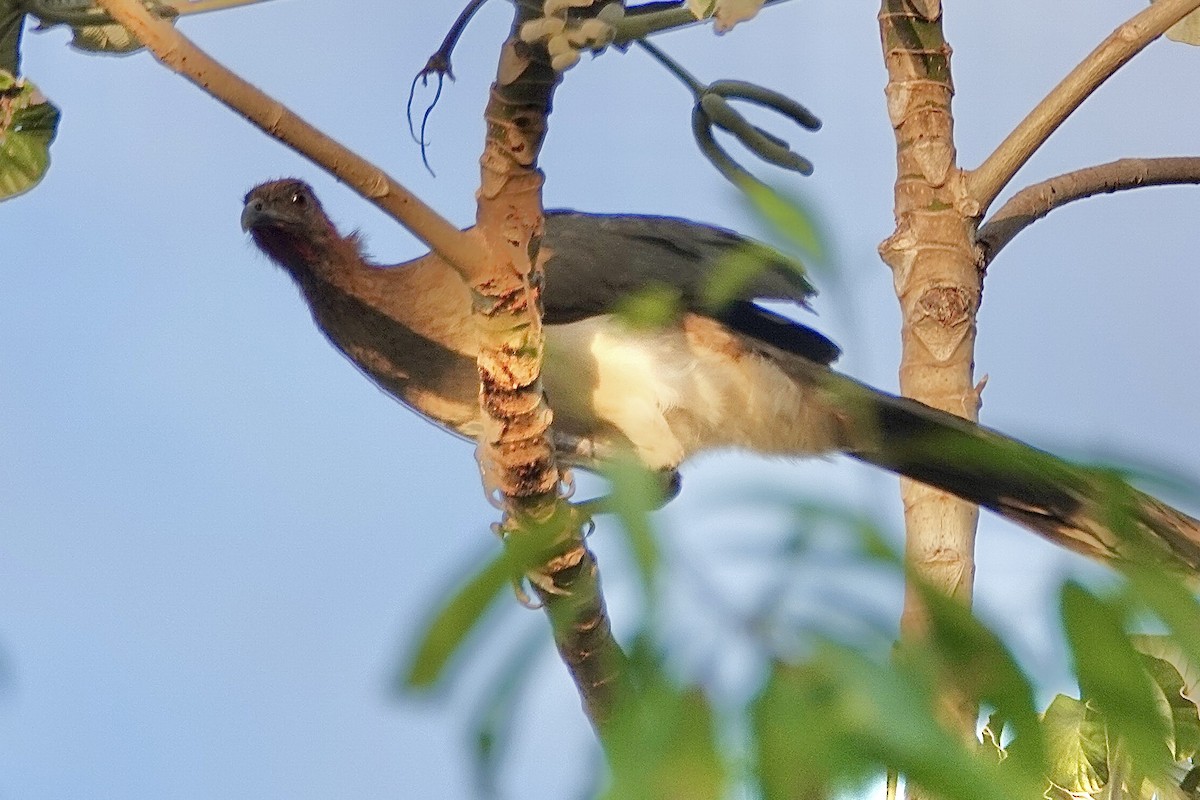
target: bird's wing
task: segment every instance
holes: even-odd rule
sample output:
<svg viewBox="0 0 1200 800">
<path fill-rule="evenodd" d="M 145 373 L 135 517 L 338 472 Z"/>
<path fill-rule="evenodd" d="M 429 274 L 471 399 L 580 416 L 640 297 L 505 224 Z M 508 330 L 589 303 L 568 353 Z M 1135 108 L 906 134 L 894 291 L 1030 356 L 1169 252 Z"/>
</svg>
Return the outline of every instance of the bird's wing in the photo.
<svg viewBox="0 0 1200 800">
<path fill-rule="evenodd" d="M 667 288 L 684 311 L 714 318 L 747 336 L 821 363 L 831 363 L 840 354 L 835 344 L 812 329 L 755 305 L 753 300 L 778 300 L 806 307 L 815 290 L 794 260 L 756 241 L 724 229 L 670 217 L 630 215 L 602 215 L 563 211 L 547 212 L 544 247 L 549 251 L 543 300 L 546 323 L 563 324 L 616 310 L 623 299 L 642 290 Z M 759 260 L 758 268 L 720 309 L 706 302 L 710 281 L 728 276 L 721 271 L 738 269 L 732 260 L 750 258 Z"/>
</svg>

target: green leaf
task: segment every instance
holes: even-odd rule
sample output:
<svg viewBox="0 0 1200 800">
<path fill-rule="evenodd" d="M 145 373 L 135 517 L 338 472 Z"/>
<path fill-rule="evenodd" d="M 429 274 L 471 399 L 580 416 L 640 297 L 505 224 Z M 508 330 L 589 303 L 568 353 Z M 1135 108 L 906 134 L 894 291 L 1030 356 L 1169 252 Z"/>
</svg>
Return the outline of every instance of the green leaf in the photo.
<svg viewBox="0 0 1200 800">
<path fill-rule="evenodd" d="M 604 729 L 604 741 L 611 771 L 611 785 L 602 797 L 612 800 L 717 800 L 726 796 L 728 770 L 717 747 L 714 713 L 705 695 L 697 688 L 680 689 L 671 685 L 660 672 L 657 679 L 645 684 L 634 701 L 620 706 Z"/>
<path fill-rule="evenodd" d="M 1083 698 L 1100 712 L 1109 728 L 1111 738 L 1119 739 L 1127 749 L 1137 773 L 1156 777 L 1163 774 L 1171 761 L 1167 747 L 1170 719 L 1164 719 L 1159 706 L 1160 695 L 1145 668 L 1142 656 L 1135 650 L 1125 630 L 1126 616 L 1121 608 L 1094 595 L 1078 583 L 1068 581 L 1061 591 L 1061 604 L 1064 624 Z"/>
<path fill-rule="evenodd" d="M 1172 724 L 1173 755 L 1176 761 L 1192 758 L 1200 748 L 1200 670 L 1189 661 L 1184 651 L 1173 638 L 1162 636 L 1135 636 L 1132 643 L 1146 658 L 1147 669 L 1155 683 L 1161 690 L 1168 706 Z"/>
<path fill-rule="evenodd" d="M 660 507 L 665 499 L 661 475 L 646 468 L 631 455 L 606 465 L 604 475 L 610 481 L 611 491 L 610 499 L 639 572 L 645 599 L 652 605 L 656 597 L 656 579 L 661 565 L 661 553 L 649 512 Z"/>
<path fill-rule="evenodd" d="M 502 552 L 490 561 L 455 592 L 448 602 L 439 608 L 425 628 L 409 665 L 404 672 L 402 682 L 404 689 L 427 689 L 433 687 L 443 676 L 450 661 L 471 632 L 476 628 L 488 609 L 506 587 L 511 587 L 514 574 L 510 558 Z"/>
<path fill-rule="evenodd" d="M 1100 472 L 1115 476 L 1132 483 L 1137 483 L 1148 486 L 1155 495 L 1166 494 L 1174 494 L 1184 500 L 1194 502 L 1200 499 L 1200 484 L 1194 476 L 1156 463 L 1137 462 L 1125 457 L 1102 459 L 1076 459 Z"/>
<path fill-rule="evenodd" d="M 39 24 L 45 27 L 62 24 L 77 26 L 97 25 L 112 22 L 111 18 L 104 10 L 91 0 L 22 0 L 23 9 L 38 19 Z"/>
<path fill-rule="evenodd" d="M 116 54 L 126 54 L 141 49 L 142 45 L 130 31 L 112 19 L 104 9 L 89 0 L 24 0 L 23 8 L 38 20 L 41 29 L 64 24 L 72 29 L 72 46 L 83 51 Z M 146 6 L 161 17 L 172 18 L 177 14 L 168 6 L 146 1 Z"/>
<path fill-rule="evenodd" d="M 6 72 L 11 76 L 20 75 L 20 47 L 24 24 L 25 13 L 17 0 L 0 0 L 0 71 Z"/>
<path fill-rule="evenodd" d="M 675 321 L 680 315 L 680 303 L 681 299 L 678 289 L 662 284 L 655 283 L 643 287 L 639 290 L 622 297 L 616 310 L 617 315 L 627 324 L 637 329 L 651 329 L 664 327 Z"/>
<path fill-rule="evenodd" d="M 0 200 L 13 197 L 31 189 L 44 177 L 50 163 L 49 148 L 55 137 L 60 116 L 58 109 L 43 96 L 31 82 L 17 79 L 10 73 L 0 70 Z"/>
<path fill-rule="evenodd" d="M 800 666 L 777 666 L 752 711 L 764 797 L 773 800 L 818 796 L 831 790 L 859 788 L 868 776 L 887 768 L 896 769 L 932 795 L 948 800 L 1010 800 L 1014 797 L 1035 797 L 1041 788 L 1019 774 L 1002 770 L 993 760 L 967 747 L 958 735 L 947 731 L 936 722 L 939 698 L 933 674 L 905 661 L 878 663 L 851 649 L 827 642 L 812 660 Z"/>
<path fill-rule="evenodd" d="M 1149 609 L 1166 625 L 1181 653 L 1181 658 L 1192 664 L 1200 664 L 1200 604 L 1183 582 L 1181 576 L 1165 573 L 1161 568 L 1137 564 L 1129 564 L 1122 567 L 1128 581 L 1130 600 Z"/>
<path fill-rule="evenodd" d="M 143 45 L 129 30 L 119 23 L 110 23 L 101 25 L 80 26 L 72 28 L 72 37 L 71 46 L 80 51 L 116 55 L 127 55 L 142 49 Z"/>
<path fill-rule="evenodd" d="M 23 9 L 37 18 L 42 28 L 64 25 L 72 29 L 72 46 L 82 51 L 117 55 L 133 53 L 143 48 L 141 42 L 122 25 L 113 21 L 105 10 L 90 0 L 24 0 Z M 176 18 L 180 16 L 232 8 L 260 2 L 264 0 L 143 0 L 144 5 L 159 18 L 174 24 Z M 0 0 L 0 32 L 2 27 L 4 2 L 13 0 Z"/>
<path fill-rule="evenodd" d="M 507 751 L 515 711 L 521 695 L 536 671 L 529 667 L 538 649 L 547 639 L 545 630 L 539 627 L 518 642 L 482 694 L 482 704 L 475 716 L 474 728 L 475 760 L 477 784 L 481 797 L 498 797 L 497 776 L 503 759 Z"/>
<path fill-rule="evenodd" d="M 724 258 L 712 269 L 702 288 L 702 301 L 706 307 L 719 310 L 738 298 L 745 296 L 745 287 L 766 269 L 778 267 L 785 264 L 798 276 L 807 294 L 815 294 L 815 290 L 807 278 L 805 269 L 799 261 L 785 257 L 774 249 L 758 243 L 750 243 Z"/>
<path fill-rule="evenodd" d="M 776 663 L 764 688 L 752 705 L 751 717 L 756 747 L 757 775 L 764 800 L 796 800 L 828 796 L 833 788 L 853 789 L 862 787 L 878 767 L 861 759 L 852 749 L 843 746 L 847 726 L 832 713 L 841 692 L 837 685 L 832 685 L 816 665 L 794 666 Z"/>
<path fill-rule="evenodd" d="M 827 250 L 818 227 L 814 222 L 814 215 L 799 198 L 785 195 L 763 183 L 745 185 L 744 191 L 756 212 L 760 215 L 784 238 L 802 251 L 819 260 L 823 258 Z"/>
<path fill-rule="evenodd" d="M 1075 796 L 1094 796 L 1102 790 L 1108 779 L 1108 745 L 1103 723 L 1099 722 L 1083 701 L 1060 694 L 1051 703 L 1043 715 L 1044 732 L 1048 751 L 1047 778 L 1055 788 Z"/>
<path fill-rule="evenodd" d="M 1011 652 L 997 635 L 978 620 L 967 607 L 918 579 L 917 575 L 909 575 L 909 584 L 919 592 L 929 617 L 928 639 L 917 645 L 940 663 L 940 672 L 967 696 L 978 703 L 991 705 L 1006 722 L 1011 724 L 1023 746 L 1014 750 L 1006 767 L 1024 769 L 1026 779 L 1032 782 L 1038 780 L 1045 762 L 1045 744 L 1035 702 L 1034 688 Z"/>
</svg>

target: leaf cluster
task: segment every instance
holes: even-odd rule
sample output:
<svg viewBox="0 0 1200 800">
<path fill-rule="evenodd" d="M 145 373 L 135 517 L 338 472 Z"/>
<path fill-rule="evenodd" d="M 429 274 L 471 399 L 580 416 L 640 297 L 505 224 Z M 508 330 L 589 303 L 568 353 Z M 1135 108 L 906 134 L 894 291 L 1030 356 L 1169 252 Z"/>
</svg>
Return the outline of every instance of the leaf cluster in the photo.
<svg viewBox="0 0 1200 800">
<path fill-rule="evenodd" d="M 867 612 L 858 610 L 861 634 L 840 634 L 764 612 L 759 618 L 741 620 L 730 634 L 755 641 L 762 680 L 749 699 L 730 709 L 727 697 L 703 679 L 683 676 L 663 636 L 659 613 L 664 575 L 677 558 L 665 549 L 647 510 L 654 505 L 658 480 L 629 463 L 611 473 L 619 532 L 638 572 L 644 610 L 630 652 L 631 692 L 600 732 L 608 768 L 603 798 L 724 798 L 737 789 L 767 799 L 814 798 L 864 790 L 885 774 L 898 774 L 945 800 L 1006 800 L 1044 797 L 1196 797 L 1195 760 L 1200 734 L 1200 606 L 1183 581 L 1147 567 L 1129 566 L 1100 589 L 1070 580 L 1059 589 L 1059 615 L 1080 691 L 1077 697 L 1058 695 L 1044 708 L 1039 707 L 1037 686 L 1001 636 L 967 609 L 912 576 L 877 525 L 857 514 L 820 504 L 764 499 L 786 508 L 794 524 L 784 549 L 769 558 L 784 570 L 836 543 L 849 559 L 887 579 L 906 579 L 928 611 L 929 628 L 922 640 L 895 642 Z M 429 686 L 442 676 L 503 586 L 490 565 L 463 586 L 428 628 L 404 679 L 409 687 Z M 528 673 L 532 641 L 521 641 L 485 702 L 476 735 L 479 772 L 494 778 Z M 979 739 L 965 739 L 948 720 L 955 705 L 983 710 Z M 727 609 L 713 609 L 714 620 L 728 619 Z"/>
</svg>

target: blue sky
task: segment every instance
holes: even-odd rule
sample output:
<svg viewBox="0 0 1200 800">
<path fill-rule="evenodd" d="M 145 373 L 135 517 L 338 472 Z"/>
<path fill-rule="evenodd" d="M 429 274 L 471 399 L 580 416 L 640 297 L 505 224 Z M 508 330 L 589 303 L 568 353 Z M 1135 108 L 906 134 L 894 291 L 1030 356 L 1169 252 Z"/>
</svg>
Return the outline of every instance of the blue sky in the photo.
<svg viewBox="0 0 1200 800">
<path fill-rule="evenodd" d="M 386 688 L 399 655 L 447 584 L 487 551 L 494 512 L 482 499 L 470 446 L 444 435 L 380 393 L 322 340 L 288 279 L 254 251 L 237 225 L 243 192 L 264 179 L 295 175 L 311 181 L 342 228 L 361 227 L 380 262 L 406 260 L 423 248 L 372 207 L 145 56 L 96 58 L 67 50 L 65 31 L 26 36 L 24 70 L 65 111 L 48 179 L 32 193 L 0 206 L 0 640 L 0 799 L 471 797 L 465 726 L 488 669 L 539 616 L 519 613 L 478 648 L 458 687 L 432 699 L 394 699 Z M 1060 209 L 1015 240 L 990 269 L 980 321 L 977 373 L 990 375 L 982 417 L 996 428 L 1070 455 L 1125 457 L 1200 477 L 1195 311 L 1200 190 L 1149 189 Z M 383 166 L 455 222 L 472 221 L 485 94 L 511 7 L 494 1 L 479 14 L 453 59 L 456 73 L 430 123 L 435 180 L 427 174 L 402 122 L 408 84 L 453 20 L 453 3 L 275 1 L 180 23 L 201 46 L 316 124 Z M 743 77 L 795 95 L 825 120 L 821 133 L 788 135 L 818 168 L 811 179 L 764 172 L 814 203 L 826 220 L 846 289 L 821 295 L 819 326 L 846 349 L 840 368 L 882 388 L 895 388 L 899 321 L 889 275 L 874 250 L 892 228 L 893 139 L 887 123 L 874 4 L 797 0 L 719 39 L 701 27 L 658 40 L 702 79 Z M 583 60 L 560 89 L 543 159 L 547 206 L 680 215 L 753 232 L 758 226 L 691 143 L 688 94 L 639 51 Z M 1060 77 L 1139 2 L 947 3 L 961 163 L 975 165 Z M 758 576 L 722 554 L 779 526 L 770 513 L 730 509 L 739 489 L 763 482 L 802 496 L 843 499 L 899 524 L 895 481 L 841 459 L 799 465 L 722 453 L 686 468 L 683 496 L 659 517 L 665 541 L 690 555 L 735 597 L 752 597 Z M 1200 118 L 1194 99 L 1200 51 L 1163 41 L 1135 60 L 1083 107 L 1019 176 L 1017 185 L 1122 156 L 1196 155 Z M 1085 563 L 985 515 L 980 536 L 979 603 L 1053 687 L 1061 662 L 1048 637 L 1052 581 Z M 532 799 L 577 794 L 591 756 L 590 734 L 562 668 L 545 649 L 528 664 L 534 674 L 504 786 Z M 709 621 L 680 596 L 670 633 L 691 659 L 736 683 L 740 665 L 723 660 Z M 633 578 L 610 527 L 594 535 L 619 631 L 635 616 Z"/>
</svg>

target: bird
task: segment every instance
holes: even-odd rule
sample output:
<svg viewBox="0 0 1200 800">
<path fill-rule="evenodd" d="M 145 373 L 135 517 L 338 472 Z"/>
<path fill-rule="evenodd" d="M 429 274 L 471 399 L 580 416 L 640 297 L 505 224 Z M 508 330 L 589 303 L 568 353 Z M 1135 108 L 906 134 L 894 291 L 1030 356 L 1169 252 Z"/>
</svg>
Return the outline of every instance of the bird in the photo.
<svg viewBox="0 0 1200 800">
<path fill-rule="evenodd" d="M 766 245 L 729 230 L 673 217 L 547 211 L 540 251 L 545 277 L 540 289 L 545 337 L 542 382 L 553 415 L 552 438 L 560 465 L 595 470 L 628 452 L 649 469 L 676 480 L 681 463 L 701 452 L 728 448 L 796 458 L 842 454 L 959 496 L 1078 552 L 1103 559 L 1152 558 L 1191 570 L 1200 569 L 1200 522 L 1104 474 L 1088 471 L 981 425 L 869 386 L 831 368 L 841 350 L 822 334 L 761 304 L 770 300 L 807 308 L 815 290 L 790 259 Z M 451 434 L 474 441 L 481 431 L 476 337 L 469 289 L 454 269 L 434 252 L 395 266 L 369 261 L 358 233 L 341 234 L 307 182 L 290 178 L 259 184 L 245 195 L 240 225 L 260 251 L 292 278 L 326 339 L 382 390 Z M 661 325 L 636 325 L 621 311 L 630 296 L 646 290 L 671 297 L 678 313 Z M 730 259 L 749 253 L 759 265 L 731 297 L 715 306 L 708 289 Z"/>
</svg>

